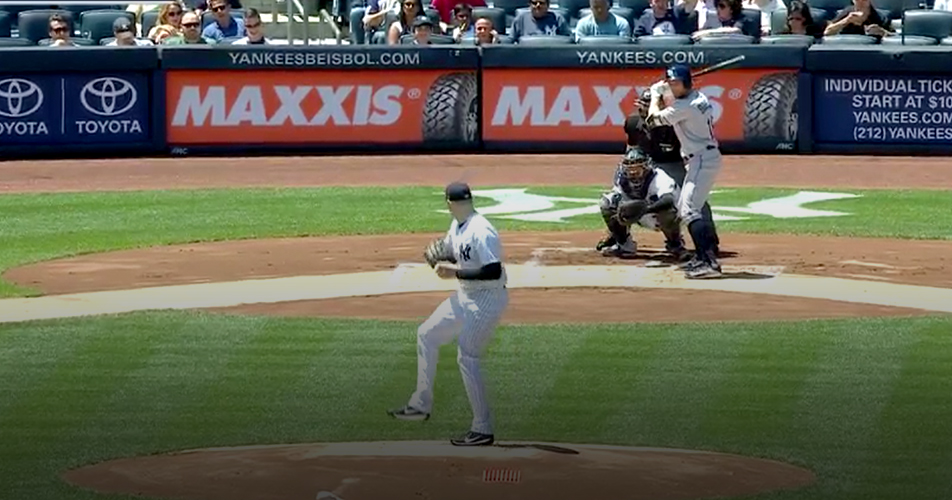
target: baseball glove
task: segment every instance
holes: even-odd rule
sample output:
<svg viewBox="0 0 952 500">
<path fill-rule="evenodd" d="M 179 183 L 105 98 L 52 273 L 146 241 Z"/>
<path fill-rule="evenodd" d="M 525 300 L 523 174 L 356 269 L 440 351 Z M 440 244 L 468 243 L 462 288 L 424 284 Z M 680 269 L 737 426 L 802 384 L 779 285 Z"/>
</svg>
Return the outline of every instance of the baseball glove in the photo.
<svg viewBox="0 0 952 500">
<path fill-rule="evenodd" d="M 648 203 L 644 200 L 630 200 L 621 203 L 617 209 L 616 218 L 619 222 L 627 226 L 635 224 L 645 213 L 648 207 Z"/>
<path fill-rule="evenodd" d="M 431 268 L 434 268 L 439 261 L 448 261 L 452 260 L 452 250 L 447 244 L 445 237 L 441 237 L 430 242 L 426 247 L 424 251 L 424 257 Z"/>
</svg>

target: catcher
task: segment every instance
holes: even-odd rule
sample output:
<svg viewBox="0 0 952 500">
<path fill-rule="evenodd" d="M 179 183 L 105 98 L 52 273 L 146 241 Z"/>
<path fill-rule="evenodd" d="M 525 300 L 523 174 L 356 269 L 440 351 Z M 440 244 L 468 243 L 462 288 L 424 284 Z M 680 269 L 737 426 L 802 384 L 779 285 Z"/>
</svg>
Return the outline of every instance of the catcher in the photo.
<svg viewBox="0 0 952 500">
<path fill-rule="evenodd" d="M 649 158 L 638 146 L 630 147 L 616 169 L 612 190 L 603 194 L 598 206 L 610 234 L 595 246 L 604 255 L 630 259 L 636 255 L 637 245 L 631 235 L 630 227 L 635 224 L 650 230 L 659 230 L 665 235 L 666 251 L 678 260 L 684 259 L 686 252 L 681 234 L 680 222 L 675 204 L 680 194 L 677 184 L 663 170 L 652 168 L 649 164 Z"/>
</svg>

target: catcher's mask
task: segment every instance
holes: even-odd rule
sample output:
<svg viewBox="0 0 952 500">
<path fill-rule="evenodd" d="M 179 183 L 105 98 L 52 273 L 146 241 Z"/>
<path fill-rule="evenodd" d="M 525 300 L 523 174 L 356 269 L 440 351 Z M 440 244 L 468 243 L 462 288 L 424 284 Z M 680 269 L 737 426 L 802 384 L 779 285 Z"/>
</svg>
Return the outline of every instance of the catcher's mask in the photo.
<svg viewBox="0 0 952 500">
<path fill-rule="evenodd" d="M 632 149 L 627 152 L 620 163 L 620 167 L 624 169 L 626 176 L 633 188 L 637 190 L 641 188 L 651 172 L 647 155 L 639 149 Z"/>
</svg>

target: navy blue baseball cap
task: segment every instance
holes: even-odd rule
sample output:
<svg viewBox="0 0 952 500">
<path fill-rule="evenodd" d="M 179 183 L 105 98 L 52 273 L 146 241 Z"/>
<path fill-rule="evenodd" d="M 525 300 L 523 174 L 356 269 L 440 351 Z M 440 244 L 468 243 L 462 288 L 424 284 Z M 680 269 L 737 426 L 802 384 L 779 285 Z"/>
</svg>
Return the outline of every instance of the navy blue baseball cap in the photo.
<svg viewBox="0 0 952 500">
<path fill-rule="evenodd" d="M 466 183 L 460 182 L 456 182 L 449 184 L 446 188 L 445 193 L 447 201 L 460 201 L 472 199 L 472 194 L 470 188 Z"/>
<path fill-rule="evenodd" d="M 690 68 L 684 65 L 674 65 L 667 68 L 665 76 L 667 80 L 680 80 L 686 88 L 690 88 L 692 84 L 692 80 Z"/>
</svg>

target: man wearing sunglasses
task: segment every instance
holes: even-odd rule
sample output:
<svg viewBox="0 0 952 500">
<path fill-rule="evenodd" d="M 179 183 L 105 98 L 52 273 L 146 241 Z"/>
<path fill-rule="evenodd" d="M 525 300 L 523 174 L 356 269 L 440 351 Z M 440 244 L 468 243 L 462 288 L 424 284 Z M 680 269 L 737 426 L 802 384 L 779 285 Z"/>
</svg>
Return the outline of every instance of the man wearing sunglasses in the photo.
<svg viewBox="0 0 952 500">
<path fill-rule="evenodd" d="M 50 46 L 77 46 L 74 42 L 71 41 L 71 30 L 68 21 L 61 14 L 53 14 L 49 19 L 49 24 Z"/>
<path fill-rule="evenodd" d="M 183 15 L 182 27 L 183 35 L 166 38 L 161 44 L 166 45 L 205 44 L 214 44 L 215 40 L 203 38 L 200 28 L 200 23 L 199 16 L 193 12 L 188 12 Z"/>
<path fill-rule="evenodd" d="M 246 35 L 245 25 L 242 19 L 233 17 L 227 0 L 211 0 L 209 3 L 210 9 L 213 13 L 214 21 L 203 29 L 202 36 L 219 42 L 225 38 L 242 37 Z"/>
<path fill-rule="evenodd" d="M 530 11 L 518 13 L 512 25 L 512 40 L 518 43 L 519 37 L 537 35 L 550 36 L 570 36 L 571 32 L 568 24 L 562 15 L 549 10 L 549 0 L 530 0 Z"/>
<path fill-rule="evenodd" d="M 244 13 L 244 26 L 248 35 L 236 41 L 231 45 L 269 45 L 272 43 L 265 38 L 259 12 L 254 8 L 247 8 Z"/>
</svg>

